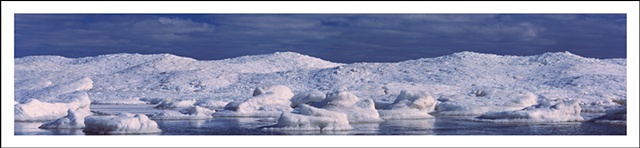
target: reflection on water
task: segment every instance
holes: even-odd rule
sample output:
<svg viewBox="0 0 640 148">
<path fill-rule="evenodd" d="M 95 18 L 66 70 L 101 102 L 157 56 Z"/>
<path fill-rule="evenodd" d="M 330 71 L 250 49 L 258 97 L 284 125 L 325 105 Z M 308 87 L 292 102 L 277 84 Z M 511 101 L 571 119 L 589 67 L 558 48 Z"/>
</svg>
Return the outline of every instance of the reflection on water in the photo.
<svg viewBox="0 0 640 148">
<path fill-rule="evenodd" d="M 380 132 L 396 135 L 432 135 L 436 133 L 434 133 L 435 125 L 435 119 L 423 119 L 419 120 L 397 120 L 385 122 L 381 124 L 383 130 Z"/>
<path fill-rule="evenodd" d="M 512 122 L 505 122 L 501 123 L 491 122 L 474 121 L 467 117 L 439 117 L 435 122 L 435 134 L 440 135 L 626 135 L 626 125 L 617 125 L 603 124 L 588 122 L 562 122 L 540 123 Z"/>
<path fill-rule="evenodd" d="M 321 131 L 317 130 L 283 130 L 271 131 L 279 134 L 288 135 L 377 135 L 380 129 L 379 127 L 380 123 L 359 123 L 357 124 L 352 124 L 350 125 L 354 128 L 351 130 L 325 130 Z"/>
<path fill-rule="evenodd" d="M 84 134 L 81 129 L 42 129 L 38 128 L 39 126 L 43 124 L 43 122 L 15 122 L 14 127 L 14 135 L 84 135 Z"/>
<path fill-rule="evenodd" d="M 205 122 L 205 120 L 188 120 L 188 123 L 189 127 L 198 128 L 202 126 L 203 126 L 203 125 Z"/>
<path fill-rule="evenodd" d="M 437 117 L 432 119 L 410 120 L 396 120 L 378 123 L 373 123 L 351 124 L 354 130 L 334 131 L 284 131 L 262 130 L 261 127 L 270 126 L 276 124 L 278 118 L 217 118 L 206 120 L 155 120 L 163 132 L 159 135 L 626 135 L 626 125 L 615 125 L 584 122 L 531 123 L 502 123 L 475 121 L 468 117 Z M 81 129 L 50 130 L 37 128 L 43 123 L 35 122 L 15 122 L 15 135 L 84 135 Z"/>
</svg>

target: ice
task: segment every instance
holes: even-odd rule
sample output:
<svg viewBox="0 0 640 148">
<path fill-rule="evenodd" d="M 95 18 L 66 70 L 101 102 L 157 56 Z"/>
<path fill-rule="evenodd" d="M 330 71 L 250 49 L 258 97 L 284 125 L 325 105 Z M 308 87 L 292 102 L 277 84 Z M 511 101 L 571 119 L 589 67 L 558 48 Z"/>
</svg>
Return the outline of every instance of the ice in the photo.
<svg viewBox="0 0 640 148">
<path fill-rule="evenodd" d="M 470 93 L 463 95 L 459 94 L 451 95 L 444 95 L 437 99 L 440 103 L 436 107 L 436 114 L 453 116 L 460 115 L 480 115 L 492 111 L 508 111 L 521 109 L 533 105 L 537 103 L 537 96 L 530 92 L 526 91 L 522 91 L 506 90 L 494 88 L 483 88 L 475 88 L 471 89 Z"/>
<path fill-rule="evenodd" d="M 196 101 L 196 103 L 194 105 L 210 109 L 214 110 L 217 109 L 223 109 L 229 102 L 217 100 L 215 99 L 203 99 Z"/>
<path fill-rule="evenodd" d="M 436 103 L 435 99 L 425 91 L 415 91 L 403 90 L 398 96 L 396 100 L 391 104 L 387 106 L 382 110 L 377 110 L 381 118 L 385 120 L 404 119 L 419 119 L 430 118 L 434 117 L 427 113 L 434 110 Z"/>
<path fill-rule="evenodd" d="M 276 125 L 264 128 L 264 129 L 269 130 L 318 130 L 322 131 L 326 130 L 330 131 L 337 130 L 349 130 L 353 128 L 349 125 L 349 121 L 346 114 L 339 112 L 331 111 L 323 109 L 316 108 L 305 104 L 298 105 L 299 114 L 284 112 L 280 116 Z"/>
<path fill-rule="evenodd" d="M 86 117 L 84 122 L 86 126 L 84 130 L 82 130 L 86 133 L 95 134 L 149 134 L 160 133 L 161 131 L 155 121 L 149 119 L 146 115 L 142 114 L 135 114 L 123 113 L 116 116 L 92 116 Z"/>
<path fill-rule="evenodd" d="M 605 115 L 592 119 L 590 121 L 598 123 L 603 123 L 616 124 L 625 125 L 627 124 L 626 119 L 627 121 L 627 108 L 626 103 L 625 101 L 625 106 L 619 106 L 615 108 L 608 110 L 607 110 Z"/>
<path fill-rule="evenodd" d="M 539 104 L 533 105 L 520 110 L 512 111 L 487 112 L 477 118 L 481 119 L 485 119 L 501 121 L 509 121 L 542 122 L 576 122 L 583 121 L 583 117 L 580 116 L 581 110 L 580 106 L 576 100 L 560 100 L 556 101 L 546 102 Z"/>
<path fill-rule="evenodd" d="M 39 126 L 39 128 L 48 129 L 69 129 L 84 128 L 85 126 L 84 121 L 85 117 L 92 115 L 92 114 L 88 108 L 80 108 L 76 110 L 69 109 L 67 112 L 67 115 L 52 122 L 46 123 Z"/>
<path fill-rule="evenodd" d="M 63 116 L 67 115 L 68 110 L 73 110 L 84 109 L 88 110 L 90 105 L 91 101 L 85 92 L 76 91 L 78 92 L 69 93 L 58 97 L 67 102 L 57 102 L 55 103 L 43 102 L 37 99 L 31 99 L 27 102 L 16 104 L 14 106 L 14 115 L 15 121 L 46 121 L 56 119 Z"/>
<path fill-rule="evenodd" d="M 249 98 L 242 102 L 232 102 L 225 106 L 225 111 L 218 112 L 214 115 L 219 116 L 246 116 L 259 117 L 270 116 L 275 117 L 279 116 L 283 112 L 290 112 L 294 109 L 290 107 L 291 99 L 294 95 L 288 87 L 283 85 L 275 85 L 267 87 L 257 87 L 253 93 L 253 97 Z"/>
<path fill-rule="evenodd" d="M 193 106 L 195 104 L 196 100 L 191 99 L 183 100 L 175 100 L 170 98 L 166 98 L 160 102 L 155 108 L 162 109 L 167 109 L 180 108 L 184 108 Z"/>
<path fill-rule="evenodd" d="M 165 98 L 140 98 L 139 101 L 145 102 L 147 104 L 157 104 L 161 103 L 164 99 Z"/>
<path fill-rule="evenodd" d="M 311 90 L 313 91 L 302 92 L 304 93 L 296 94 L 291 100 L 291 107 L 296 107 L 299 105 L 303 104 L 307 104 L 316 103 L 321 101 L 326 98 L 326 94 L 320 91 L 316 90 Z"/>
<path fill-rule="evenodd" d="M 41 78 L 32 78 L 34 79 L 18 80 L 17 81 L 16 80 L 14 89 L 17 90 L 36 90 L 51 86 L 53 84 L 50 80 L 46 80 Z"/>
<path fill-rule="evenodd" d="M 148 103 L 140 100 L 141 99 L 135 98 L 129 98 L 125 99 L 109 99 L 95 100 L 90 104 L 99 105 L 129 105 L 142 104 L 146 104 Z"/>
<path fill-rule="evenodd" d="M 68 110 L 88 109 L 91 101 L 85 91 L 91 89 L 93 85 L 93 81 L 89 77 L 84 77 L 79 79 L 65 82 L 55 85 L 51 85 L 49 81 L 38 79 L 35 80 L 40 81 L 45 81 L 46 85 L 31 85 L 30 87 L 22 86 L 22 89 L 16 90 L 14 108 L 14 121 L 44 121 L 56 119 L 66 115 Z"/>
<path fill-rule="evenodd" d="M 56 101 L 60 102 L 67 101 L 65 97 L 59 96 L 79 91 L 87 91 L 93 87 L 93 82 L 89 77 L 85 77 L 65 82 L 50 86 L 46 87 L 42 87 L 24 88 L 20 90 L 15 90 L 15 100 L 22 102 L 26 102 L 31 99 L 37 99 L 43 101 Z"/>
<path fill-rule="evenodd" d="M 339 92 L 329 93 L 325 99 L 313 105 L 320 108 L 343 113 L 347 114 L 348 119 L 350 123 L 360 123 L 379 122 L 383 121 L 379 116 L 379 114 L 375 108 L 374 102 L 370 99 L 362 100 L 355 95 L 349 92 L 343 91 Z"/>
<path fill-rule="evenodd" d="M 190 115 L 199 116 L 211 116 L 214 112 L 215 114 L 215 110 L 212 110 L 205 108 L 197 106 L 193 106 L 185 109 L 180 110 L 181 113 Z"/>
<path fill-rule="evenodd" d="M 186 108 L 179 111 L 169 110 L 164 110 L 160 112 L 154 113 L 149 115 L 149 118 L 152 119 L 157 120 L 155 119 L 163 120 L 167 120 L 188 119 L 192 120 L 203 119 L 209 119 L 213 118 L 212 114 L 216 111 L 205 108 L 197 106 L 193 106 L 193 107 Z"/>
<path fill-rule="evenodd" d="M 305 104 L 329 110 L 346 113 L 350 123 L 379 121 L 384 119 L 420 118 L 430 116 L 481 116 L 488 112 L 507 112 L 520 110 L 538 104 L 553 103 L 554 99 L 572 99 L 577 101 L 583 112 L 603 114 L 627 101 L 627 68 L 626 59 L 602 59 L 586 58 L 567 52 L 558 52 L 527 56 L 510 56 L 469 52 L 463 52 L 437 57 L 385 63 L 335 63 L 292 52 L 279 52 L 270 54 L 244 56 L 220 60 L 205 61 L 167 54 L 114 54 L 77 58 L 68 58 L 57 56 L 33 56 L 14 59 L 15 91 L 14 105 L 16 121 L 53 120 L 65 116 L 69 109 L 76 109 L 83 105 L 75 102 L 89 101 L 95 104 L 128 105 L 145 103 L 150 104 L 160 103 L 159 107 L 169 112 L 195 106 L 216 110 L 215 116 L 257 116 L 278 117 L 284 112 L 291 112 L 295 107 Z M 402 90 L 413 91 L 425 91 L 436 100 L 434 110 L 414 112 L 415 108 L 389 108 L 397 99 Z M 325 107 L 330 98 L 322 93 L 349 92 L 358 100 L 340 99 Z M 256 91 L 255 88 L 276 85 L 286 86 L 291 93 L 269 93 L 266 88 Z M 396 102 L 395 106 L 406 106 L 408 101 Z M 161 98 L 172 98 L 163 103 Z M 85 92 L 88 100 L 82 101 Z M 130 109 L 123 112 L 137 112 Z M 250 96 L 254 92 L 261 95 Z M 283 98 L 277 95 L 290 95 Z"/>
</svg>

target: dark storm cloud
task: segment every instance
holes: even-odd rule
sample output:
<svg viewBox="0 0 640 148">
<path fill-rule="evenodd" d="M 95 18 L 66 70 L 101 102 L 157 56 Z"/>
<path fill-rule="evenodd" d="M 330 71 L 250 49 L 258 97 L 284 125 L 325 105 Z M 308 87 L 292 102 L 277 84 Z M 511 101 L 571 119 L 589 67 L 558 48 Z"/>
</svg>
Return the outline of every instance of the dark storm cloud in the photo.
<svg viewBox="0 0 640 148">
<path fill-rule="evenodd" d="M 170 53 L 205 60 L 217 59 L 248 55 L 271 53 L 277 51 L 293 51 L 337 62 L 394 61 L 439 56 L 461 51 L 516 55 L 529 55 L 547 52 L 569 51 L 579 55 L 598 58 L 626 58 L 626 15 L 622 14 L 370 14 L 366 15 L 350 14 L 236 14 L 176 15 L 105 15 L 83 14 L 76 15 L 19 14 L 15 16 L 15 57 L 50 54 L 70 57 L 91 56 L 110 53 Z"/>
</svg>

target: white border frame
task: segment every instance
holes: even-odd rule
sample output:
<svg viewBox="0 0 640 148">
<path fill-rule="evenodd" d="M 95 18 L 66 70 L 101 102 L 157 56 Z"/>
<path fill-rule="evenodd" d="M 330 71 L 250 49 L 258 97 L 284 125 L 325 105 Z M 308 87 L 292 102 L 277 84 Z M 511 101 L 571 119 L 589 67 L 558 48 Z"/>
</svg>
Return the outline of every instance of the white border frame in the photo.
<svg viewBox="0 0 640 148">
<path fill-rule="evenodd" d="M 136 147 L 234 147 L 243 146 L 256 147 L 277 146 L 281 147 L 324 146 L 393 147 L 440 146 L 452 146 L 467 147 L 490 146 L 494 147 L 515 146 L 539 147 L 543 146 L 602 147 L 637 147 L 638 131 L 638 84 L 639 80 L 638 65 L 638 17 L 638 2 L 8 2 L 2 1 L 2 9 L 2 100 L 2 146 L 12 146 L 46 147 L 59 146 L 69 147 L 88 146 L 113 147 L 121 146 Z M 13 77 L 14 22 L 13 18 L 15 13 L 382 13 L 386 14 L 393 13 L 541 13 L 627 13 L 627 56 L 628 108 L 628 115 L 627 136 L 14 136 L 13 129 L 13 109 L 10 105 L 13 97 Z"/>
</svg>

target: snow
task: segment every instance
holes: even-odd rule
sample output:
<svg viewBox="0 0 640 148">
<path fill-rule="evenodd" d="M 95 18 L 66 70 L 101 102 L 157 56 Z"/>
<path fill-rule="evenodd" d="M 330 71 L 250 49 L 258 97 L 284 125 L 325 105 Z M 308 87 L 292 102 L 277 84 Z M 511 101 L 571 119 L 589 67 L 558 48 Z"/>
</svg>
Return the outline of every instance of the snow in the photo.
<svg viewBox="0 0 640 148">
<path fill-rule="evenodd" d="M 316 108 L 305 104 L 301 104 L 298 108 L 299 114 L 295 114 L 286 112 L 283 112 L 279 118 L 277 124 L 273 126 L 264 128 L 266 130 L 318 130 L 322 131 L 326 130 L 330 131 L 337 130 L 349 130 L 353 128 L 349 125 L 349 121 L 346 114 L 339 112 Z"/>
<path fill-rule="evenodd" d="M 84 128 L 85 126 L 84 121 L 85 117 L 92 115 L 92 114 L 89 109 L 83 108 L 82 108 L 75 110 L 69 109 L 66 116 L 57 119 L 57 120 L 47 123 L 43 124 L 38 128 L 49 129 L 69 129 Z"/>
<path fill-rule="evenodd" d="M 191 99 L 185 100 L 175 100 L 170 98 L 166 98 L 162 100 L 155 108 L 162 109 L 167 109 L 180 108 L 184 108 L 193 106 L 195 104 L 196 100 Z"/>
<path fill-rule="evenodd" d="M 197 100 L 195 104 L 194 105 L 214 110 L 217 109 L 223 109 L 229 102 L 217 100 L 215 99 L 200 99 L 202 100 Z"/>
<path fill-rule="evenodd" d="M 89 110 L 89 106 L 91 101 L 86 93 L 79 91 L 69 93 L 57 96 L 60 102 L 56 102 L 52 103 L 48 102 L 44 102 L 37 99 L 29 99 L 25 102 L 16 104 L 14 106 L 14 121 L 46 121 L 56 119 L 66 115 L 68 110 Z"/>
<path fill-rule="evenodd" d="M 240 116 L 261 117 L 267 117 L 271 116 L 276 117 L 283 112 L 290 112 L 294 109 L 290 107 L 291 99 L 294 95 L 290 89 L 286 86 L 282 85 L 272 85 L 274 86 L 263 87 L 259 87 L 255 89 L 253 93 L 253 97 L 249 98 L 242 102 L 233 102 L 228 104 L 225 108 L 225 112 L 218 112 L 215 116 L 232 116 L 236 117 Z"/>
<path fill-rule="evenodd" d="M 51 81 L 38 78 L 34 79 L 21 81 L 23 83 L 28 83 L 33 84 L 39 82 L 43 82 L 44 85 L 26 85 L 18 87 L 15 91 L 14 116 L 16 121 L 43 121 L 55 119 L 66 115 L 68 110 L 88 109 L 91 102 L 86 92 L 85 92 L 93 87 L 93 81 L 87 77 L 82 77 L 82 78 L 53 85 Z"/>
<path fill-rule="evenodd" d="M 601 123 L 618 124 L 622 125 L 626 125 L 627 115 L 627 108 L 626 104 L 623 106 L 619 106 L 615 108 L 608 110 L 605 115 L 595 118 L 591 120 L 592 122 Z"/>
<path fill-rule="evenodd" d="M 68 58 L 57 56 L 33 56 L 14 59 L 15 81 L 15 121 L 34 120 L 52 120 L 65 116 L 68 110 L 89 106 L 85 103 L 118 105 L 146 103 L 151 104 L 161 103 L 158 107 L 174 111 L 194 106 L 218 110 L 214 116 L 264 116 L 279 117 L 283 112 L 289 113 L 296 107 L 306 104 L 323 109 L 345 113 L 351 123 L 380 121 L 384 119 L 398 119 L 434 116 L 489 116 L 489 112 L 493 113 L 502 112 L 508 114 L 528 108 L 527 113 L 560 114 L 558 110 L 544 107 L 536 109 L 531 106 L 557 103 L 557 100 L 576 100 L 581 111 L 605 115 L 608 111 L 625 103 L 627 98 L 626 59 L 602 59 L 586 58 L 567 52 L 558 52 L 527 56 L 509 56 L 468 52 L 463 52 L 432 58 L 425 58 L 392 63 L 335 63 L 292 52 L 278 52 L 273 54 L 255 55 L 219 60 L 203 61 L 167 54 L 113 54 L 79 58 Z M 424 91 L 436 101 L 433 110 L 411 111 L 420 109 L 407 107 L 409 100 L 396 102 L 402 91 Z M 285 85 L 288 90 L 269 93 L 267 88 L 258 91 L 254 88 Z M 555 117 L 567 119 L 553 119 L 545 117 L 542 121 L 575 121 L 576 117 L 568 114 Z M 335 92 L 347 92 L 352 95 L 341 95 L 335 96 Z M 159 98 L 172 98 L 163 104 Z M 261 95 L 252 96 L 255 91 Z M 494 120 L 513 120 L 506 118 Z M 388 106 L 404 106 L 394 108 Z"/>
<path fill-rule="evenodd" d="M 436 100 L 425 91 L 415 91 L 403 90 L 397 98 L 393 103 L 387 106 L 382 110 L 378 110 L 381 118 L 385 120 L 402 119 L 419 119 L 430 118 L 434 117 L 427 113 L 434 111 L 436 104 Z"/>
<path fill-rule="evenodd" d="M 518 110 L 537 103 L 537 96 L 531 92 L 525 91 L 519 91 L 507 90 L 492 88 L 486 88 L 474 88 L 466 94 L 444 95 L 437 99 L 440 103 L 436 106 L 436 114 L 441 115 L 479 115 L 493 111 L 501 111 Z"/>
<path fill-rule="evenodd" d="M 146 115 L 142 114 L 135 114 L 123 113 L 116 116 L 92 116 L 86 117 L 84 122 L 86 126 L 83 132 L 87 133 L 100 134 L 149 134 L 160 133 L 161 131 L 155 121 L 149 119 Z"/>
<path fill-rule="evenodd" d="M 212 114 L 216 111 L 205 108 L 197 106 L 193 106 L 193 107 L 186 108 L 178 111 L 170 110 L 164 110 L 161 112 L 154 113 L 149 115 L 150 120 L 151 119 L 158 120 L 170 120 L 187 119 L 192 120 L 209 119 L 213 118 Z"/>
<path fill-rule="evenodd" d="M 311 90 L 313 91 L 309 91 L 297 94 L 291 99 L 291 107 L 297 107 L 298 105 L 305 104 L 310 104 L 319 102 L 326 98 L 326 94 L 320 91 L 316 90 Z"/>
<path fill-rule="evenodd" d="M 562 100 L 556 101 L 543 103 L 534 105 L 520 110 L 512 111 L 488 112 L 478 117 L 480 119 L 502 120 L 513 121 L 543 122 L 574 122 L 583 121 L 583 117 L 580 116 L 581 110 L 580 106 L 576 100 L 570 100 L 566 101 Z"/>
<path fill-rule="evenodd" d="M 17 91 L 18 90 L 36 90 L 51 86 L 53 84 L 51 81 L 43 79 L 37 78 L 33 78 L 35 79 L 29 79 L 16 81 L 14 89 Z"/>
<path fill-rule="evenodd" d="M 91 104 L 96 105 L 126 105 L 143 104 L 147 104 L 147 102 L 145 102 L 139 99 L 135 98 L 128 98 L 124 99 L 106 99 L 93 101 Z"/>
<path fill-rule="evenodd" d="M 327 94 L 327 98 L 316 104 L 315 106 L 320 108 L 343 113 L 347 114 L 348 119 L 350 123 L 360 123 L 379 122 L 383 121 L 379 116 L 379 114 L 375 108 L 373 100 L 369 99 L 363 100 L 359 98 L 355 95 L 349 92 L 341 91 Z"/>
</svg>

